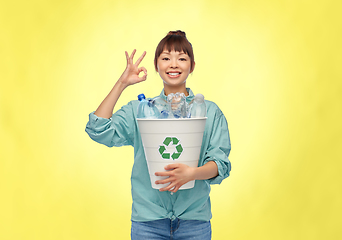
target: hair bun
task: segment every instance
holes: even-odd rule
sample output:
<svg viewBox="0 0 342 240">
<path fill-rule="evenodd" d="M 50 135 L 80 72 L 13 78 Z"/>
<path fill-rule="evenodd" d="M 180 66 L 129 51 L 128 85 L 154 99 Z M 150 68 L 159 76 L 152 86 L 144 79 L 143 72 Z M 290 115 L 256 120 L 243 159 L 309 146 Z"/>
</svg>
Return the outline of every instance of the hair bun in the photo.
<svg viewBox="0 0 342 240">
<path fill-rule="evenodd" d="M 176 30 L 178 31 L 169 31 L 169 34 L 168 32 L 167 36 L 170 35 L 176 35 L 184 37 L 186 37 L 186 36 L 185 32 L 184 32 L 180 30 Z"/>
</svg>

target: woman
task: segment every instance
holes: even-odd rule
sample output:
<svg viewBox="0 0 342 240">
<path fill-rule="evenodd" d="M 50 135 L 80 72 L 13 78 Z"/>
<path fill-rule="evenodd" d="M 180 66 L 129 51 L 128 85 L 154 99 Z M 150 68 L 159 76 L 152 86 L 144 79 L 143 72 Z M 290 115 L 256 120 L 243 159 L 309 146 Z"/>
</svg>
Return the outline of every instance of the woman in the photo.
<svg viewBox="0 0 342 240">
<path fill-rule="evenodd" d="M 134 147 L 134 162 L 131 179 L 132 189 L 132 222 L 131 235 L 132 239 L 187 239 L 211 239 L 211 229 L 210 220 L 212 216 L 209 197 L 210 189 L 210 184 L 219 184 L 224 178 L 228 177 L 231 167 L 228 158 L 230 150 L 230 139 L 226 120 L 223 114 L 216 104 L 206 100 L 207 112 L 207 118 L 198 167 L 193 168 L 183 164 L 170 164 L 164 168 L 169 171 L 154 173 L 158 176 L 167 176 L 167 178 L 156 182 L 158 184 L 170 184 L 158 190 L 151 187 L 150 179 L 136 118 L 136 113 L 139 102 L 136 100 L 129 103 L 113 114 L 114 107 L 119 97 L 126 87 L 147 80 L 147 70 L 139 65 L 145 56 L 146 52 L 133 64 L 133 58 L 136 50 L 129 56 L 126 51 L 127 67 L 108 95 L 99 106 L 96 111 L 89 114 L 89 120 L 86 127 L 86 131 L 93 140 L 110 147 L 117 146 L 130 145 Z M 190 89 L 186 87 L 186 80 L 189 74 L 193 72 L 195 65 L 193 49 L 184 32 L 179 31 L 171 31 L 161 40 L 156 49 L 154 62 L 156 70 L 162 79 L 164 87 L 159 97 L 166 99 L 169 93 L 185 93 L 187 104 L 195 97 Z M 192 180 L 196 180 L 194 188 L 179 191 L 180 186 Z M 144 72 L 144 76 L 138 77 L 140 72 Z"/>
</svg>

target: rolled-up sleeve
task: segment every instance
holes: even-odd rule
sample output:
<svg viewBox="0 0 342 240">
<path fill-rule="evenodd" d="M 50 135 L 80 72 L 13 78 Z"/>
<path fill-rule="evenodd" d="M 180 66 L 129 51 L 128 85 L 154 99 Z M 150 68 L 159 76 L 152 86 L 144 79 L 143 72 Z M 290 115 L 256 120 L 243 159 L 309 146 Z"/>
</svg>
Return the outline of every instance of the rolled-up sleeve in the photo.
<svg viewBox="0 0 342 240">
<path fill-rule="evenodd" d="M 109 147 L 118 146 L 116 147 L 127 145 L 133 145 L 133 134 L 134 118 L 132 109 L 132 105 L 129 103 L 113 114 L 111 118 L 108 119 L 96 116 L 93 111 L 89 115 L 89 120 L 86 126 L 85 130 L 91 139 L 101 144 L 103 144 Z"/>
<path fill-rule="evenodd" d="M 231 168 L 231 164 L 228 157 L 231 149 L 230 136 L 229 137 L 228 125 L 225 117 L 222 112 L 218 108 L 215 118 L 213 122 L 213 128 L 208 147 L 204 157 L 204 164 L 210 161 L 214 161 L 217 165 L 218 169 L 218 175 L 215 177 L 207 180 L 209 184 L 221 184 L 222 180 L 228 177 L 230 173 Z"/>
</svg>

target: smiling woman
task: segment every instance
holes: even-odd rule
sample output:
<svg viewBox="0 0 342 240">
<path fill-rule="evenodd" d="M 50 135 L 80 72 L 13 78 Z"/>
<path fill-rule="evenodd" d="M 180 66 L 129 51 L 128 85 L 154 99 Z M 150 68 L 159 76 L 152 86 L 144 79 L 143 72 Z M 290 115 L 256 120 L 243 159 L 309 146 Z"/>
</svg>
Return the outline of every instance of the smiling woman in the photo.
<svg viewBox="0 0 342 240">
<path fill-rule="evenodd" d="M 139 65 L 145 56 L 146 52 L 133 64 L 133 58 L 136 51 L 134 50 L 130 57 L 126 51 L 127 66 L 124 72 L 107 96 L 99 106 L 96 111 L 89 114 L 89 120 L 86 126 L 86 131 L 93 140 L 110 147 L 128 145 L 134 146 L 134 162 L 131 179 L 133 204 L 132 209 L 132 224 L 131 233 L 132 239 L 150 239 L 162 236 L 168 239 L 172 236 L 175 239 L 188 239 L 193 238 L 206 240 L 211 239 L 211 210 L 209 192 L 210 194 L 210 184 L 218 184 L 229 175 L 231 167 L 228 157 L 230 150 L 230 141 L 227 123 L 224 115 L 215 103 L 206 100 L 206 122 L 198 166 L 190 166 L 180 163 L 173 163 L 164 167 L 165 171 L 155 172 L 154 175 L 166 177 L 156 181 L 155 184 L 166 184 L 159 190 L 152 188 L 149 173 L 143 148 L 139 129 L 137 125 L 137 109 L 139 101 L 132 101 L 113 114 L 114 107 L 123 90 L 129 86 L 147 80 L 147 70 Z M 186 97 L 186 103 L 190 103 L 194 98 L 194 93 L 186 85 L 186 79 L 193 70 L 195 65 L 192 47 L 182 31 L 170 32 L 158 45 L 155 56 L 155 67 L 163 81 L 164 87 L 159 97 L 165 100 L 170 93 L 184 93 Z M 196 180 L 194 188 L 179 190 L 184 184 Z M 138 77 L 141 72 L 145 73 L 143 77 Z"/>
<path fill-rule="evenodd" d="M 194 56 L 192 46 L 190 42 L 188 41 L 184 32 L 177 30 L 179 31 L 170 31 L 167 36 L 162 39 L 158 45 L 156 50 L 155 55 L 154 63 L 156 71 L 158 72 L 164 83 L 164 90 L 166 95 L 167 95 L 173 92 L 181 92 L 188 96 L 185 85 L 188 75 L 193 72 L 195 65 Z"/>
<path fill-rule="evenodd" d="M 193 71 L 195 63 L 193 49 L 191 43 L 187 40 L 186 35 L 184 32 L 177 30 L 179 31 L 171 31 L 161 40 L 156 49 L 155 54 L 154 63 L 156 71 L 158 71 L 157 66 L 157 61 L 162 52 L 171 52 L 172 50 L 178 52 L 182 52 L 188 55 L 190 59 L 191 63 L 191 71 Z"/>
<path fill-rule="evenodd" d="M 157 70 L 164 83 L 164 90 L 166 95 L 167 95 L 173 92 L 183 92 L 187 96 L 188 94 L 185 87 L 187 76 L 194 70 L 191 67 L 191 61 L 189 56 L 183 52 L 177 52 L 173 50 L 171 52 L 163 51 L 159 57 L 157 63 Z"/>
</svg>

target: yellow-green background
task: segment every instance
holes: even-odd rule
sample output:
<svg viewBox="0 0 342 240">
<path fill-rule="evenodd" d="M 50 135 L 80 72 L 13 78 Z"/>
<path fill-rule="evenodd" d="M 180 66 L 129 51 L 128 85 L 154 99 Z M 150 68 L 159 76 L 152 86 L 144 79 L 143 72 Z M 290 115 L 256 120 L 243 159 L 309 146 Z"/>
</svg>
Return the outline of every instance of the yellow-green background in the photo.
<svg viewBox="0 0 342 240">
<path fill-rule="evenodd" d="M 145 49 L 147 54 L 141 65 L 148 69 L 148 81 L 126 89 L 118 103 L 119 107 L 143 92 L 150 97 L 158 95 L 162 87 L 162 81 L 153 66 L 154 51 L 158 43 L 168 31 L 180 29 L 185 31 L 194 48 L 196 67 L 186 84 L 196 93 L 202 93 L 209 100 L 215 101 L 227 117 L 232 143 L 231 159 L 232 165 L 231 176 L 220 185 L 213 186 L 211 194 L 213 239 L 341 239 L 342 189 L 341 185 L 342 117 L 342 72 L 342 22 L 340 1 L 261 0 L 195 1 L 103 1 L 69 1 L 8 1 L 2 0 L 0 4 L 0 145 L 0 239 L 46 240 L 129 239 L 131 206 L 130 175 L 133 162 L 133 147 L 109 148 L 92 141 L 84 131 L 90 111 L 94 111 L 110 90 L 125 68 L 125 50 L 130 52 L 136 47 L 139 57 Z"/>
</svg>

